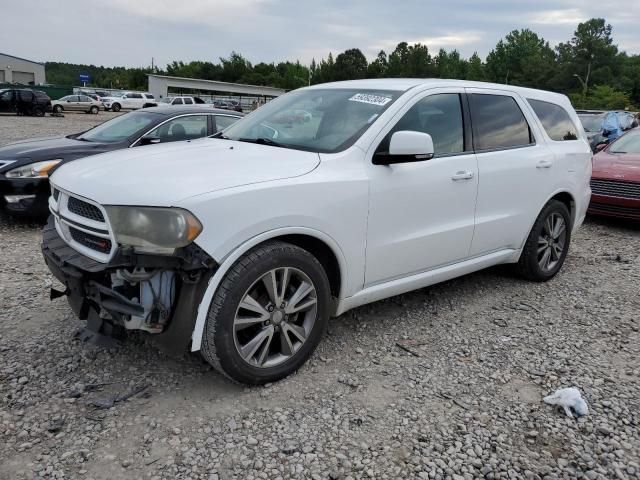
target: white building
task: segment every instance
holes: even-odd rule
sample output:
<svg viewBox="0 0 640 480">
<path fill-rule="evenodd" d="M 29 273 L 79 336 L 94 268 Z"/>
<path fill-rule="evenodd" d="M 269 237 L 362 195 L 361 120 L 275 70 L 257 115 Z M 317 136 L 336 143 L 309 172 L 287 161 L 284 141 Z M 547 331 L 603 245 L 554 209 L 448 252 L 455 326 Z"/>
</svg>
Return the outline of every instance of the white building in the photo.
<svg viewBox="0 0 640 480">
<path fill-rule="evenodd" d="M 0 52 L 0 83 L 18 83 L 26 85 L 37 85 L 46 83 L 45 72 L 45 64 L 32 61 L 6 54 Z"/>
</svg>

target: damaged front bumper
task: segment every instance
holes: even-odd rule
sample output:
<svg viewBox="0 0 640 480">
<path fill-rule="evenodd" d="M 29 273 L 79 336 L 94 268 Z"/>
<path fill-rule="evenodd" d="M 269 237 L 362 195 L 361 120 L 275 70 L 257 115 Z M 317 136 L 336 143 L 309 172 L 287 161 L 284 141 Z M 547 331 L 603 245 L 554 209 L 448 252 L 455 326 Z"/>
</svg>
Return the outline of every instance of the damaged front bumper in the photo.
<svg viewBox="0 0 640 480">
<path fill-rule="evenodd" d="M 142 330 L 153 334 L 154 342 L 169 353 L 182 353 L 188 348 L 196 318 L 198 306 L 210 279 L 218 267 L 214 260 L 194 244 L 178 250 L 171 256 L 135 254 L 132 249 L 120 248 L 109 263 L 101 263 L 83 255 L 72 248 L 61 238 L 56 230 L 52 216 L 43 230 L 42 251 L 46 264 L 55 277 L 66 287 L 63 293 L 52 289 L 51 298 L 66 295 L 71 308 L 80 319 L 99 318 L 110 325 L 128 330 Z"/>
</svg>

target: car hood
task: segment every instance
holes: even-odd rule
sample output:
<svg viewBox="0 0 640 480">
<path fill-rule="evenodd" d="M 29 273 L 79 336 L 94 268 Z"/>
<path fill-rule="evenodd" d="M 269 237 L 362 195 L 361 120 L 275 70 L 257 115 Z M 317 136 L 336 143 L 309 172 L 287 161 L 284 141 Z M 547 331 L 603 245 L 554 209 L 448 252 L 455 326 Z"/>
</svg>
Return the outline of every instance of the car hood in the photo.
<svg viewBox="0 0 640 480">
<path fill-rule="evenodd" d="M 606 152 L 601 152 L 593 157 L 593 176 L 597 178 L 606 179 L 610 179 L 640 182 L 640 154 L 618 154 Z"/>
<path fill-rule="evenodd" d="M 12 161 L 11 168 L 38 161 L 61 158 L 66 159 L 92 155 L 110 150 L 116 148 L 114 145 L 80 141 L 72 138 L 64 137 L 47 137 L 27 140 L 16 142 L 0 147 L 0 160 L 8 160 Z"/>
<path fill-rule="evenodd" d="M 106 205 L 131 205 L 174 206 L 182 199 L 210 192 L 256 183 L 301 176 L 315 169 L 320 161 L 317 153 L 218 139 L 202 139 L 193 141 L 180 142 L 129 149 L 96 156 L 65 164 L 56 170 L 51 179 L 54 184 L 62 189 Z"/>
</svg>

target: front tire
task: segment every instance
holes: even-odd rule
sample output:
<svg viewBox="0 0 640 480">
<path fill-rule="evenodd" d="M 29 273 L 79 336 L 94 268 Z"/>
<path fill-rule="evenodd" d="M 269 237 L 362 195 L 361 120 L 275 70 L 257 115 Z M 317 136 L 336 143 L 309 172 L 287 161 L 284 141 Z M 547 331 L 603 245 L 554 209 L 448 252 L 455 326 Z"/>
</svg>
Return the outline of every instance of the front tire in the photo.
<svg viewBox="0 0 640 480">
<path fill-rule="evenodd" d="M 224 277 L 213 298 L 206 323 L 201 353 L 214 368 L 234 381 L 250 384 L 262 384 L 279 380 L 297 370 L 308 358 L 317 347 L 328 322 L 330 303 L 330 288 L 327 276 L 322 266 L 315 257 L 305 250 L 294 245 L 282 242 L 270 242 L 252 250 L 240 258 Z"/>
<path fill-rule="evenodd" d="M 565 204 L 557 200 L 551 200 L 545 206 L 536 220 L 523 249 L 517 268 L 521 276 L 531 281 L 541 282 L 549 280 L 555 276 L 562 266 L 568 253 L 571 237 L 571 215 Z"/>
<path fill-rule="evenodd" d="M 116 103 L 114 103 L 111 108 L 113 112 L 118 112 L 122 109 L 121 108 L 120 104 Z"/>
<path fill-rule="evenodd" d="M 63 107 L 59 105 L 55 105 L 53 108 L 53 112 L 56 114 L 61 114 L 63 110 Z"/>
</svg>

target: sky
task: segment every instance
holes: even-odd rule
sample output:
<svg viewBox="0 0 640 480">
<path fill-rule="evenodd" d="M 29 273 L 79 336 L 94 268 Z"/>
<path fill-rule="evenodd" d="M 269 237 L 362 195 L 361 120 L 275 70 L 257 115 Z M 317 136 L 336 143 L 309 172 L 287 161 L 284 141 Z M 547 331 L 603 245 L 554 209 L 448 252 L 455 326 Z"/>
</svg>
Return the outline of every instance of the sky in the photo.
<svg viewBox="0 0 640 480">
<path fill-rule="evenodd" d="M 640 0 L 634 0 L 358 0 L 148 0 L 21 0 L 3 3 L 0 33 L 0 52 L 37 61 L 54 61 L 111 66 L 150 66 L 153 57 L 156 65 L 162 67 L 174 60 L 205 60 L 217 62 L 235 50 L 253 63 L 298 60 L 305 64 L 324 58 L 331 52 L 335 55 L 349 48 L 360 48 L 371 61 L 382 48 L 389 54 L 400 41 L 425 43 L 434 54 L 441 48 L 459 50 L 465 58 L 477 51 L 483 59 L 501 38 L 514 29 L 529 28 L 541 35 L 553 46 L 570 39 L 578 23 L 593 17 L 603 17 L 612 25 L 615 44 L 630 54 L 640 54 Z"/>
</svg>

